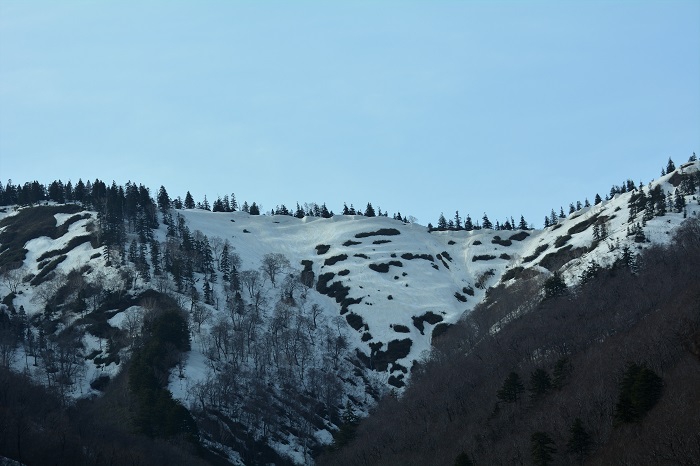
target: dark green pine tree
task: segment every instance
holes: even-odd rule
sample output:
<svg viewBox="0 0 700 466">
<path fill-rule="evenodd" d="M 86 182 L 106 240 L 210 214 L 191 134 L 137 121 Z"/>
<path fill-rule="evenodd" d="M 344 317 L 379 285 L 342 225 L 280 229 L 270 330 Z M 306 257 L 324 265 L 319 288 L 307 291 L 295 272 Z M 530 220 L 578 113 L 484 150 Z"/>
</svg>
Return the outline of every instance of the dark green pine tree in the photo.
<svg viewBox="0 0 700 466">
<path fill-rule="evenodd" d="M 601 203 L 602 201 L 602 200 L 599 194 L 596 194 L 594 201 L 594 205 L 597 205 Z"/>
<path fill-rule="evenodd" d="M 225 212 L 225 208 L 222 200 L 221 197 L 217 197 L 217 199 L 213 202 L 212 207 L 212 211 L 215 212 Z"/>
<path fill-rule="evenodd" d="M 441 213 L 437 223 L 437 227 L 439 230 L 443 230 L 447 229 L 447 221 L 443 213 Z"/>
<path fill-rule="evenodd" d="M 454 219 L 454 225 L 457 230 L 461 230 L 462 228 L 462 221 L 458 211 L 456 211 Z"/>
<path fill-rule="evenodd" d="M 545 432 L 534 432 L 531 437 L 531 455 L 533 464 L 537 466 L 548 466 L 553 460 L 553 455 L 556 451 L 555 444 L 551 437 Z"/>
<path fill-rule="evenodd" d="M 231 278 L 230 248 L 229 242 L 225 240 L 221 253 L 219 269 L 222 273 L 222 277 L 225 282 L 230 282 Z"/>
<path fill-rule="evenodd" d="M 158 276 L 162 274 L 161 264 L 160 243 L 156 240 L 154 238 L 151 242 L 150 254 L 151 256 L 151 261 L 153 268 L 153 276 Z"/>
<path fill-rule="evenodd" d="M 471 459 L 467 453 L 463 452 L 456 457 L 455 461 L 454 466 L 474 466 L 474 462 Z"/>
<path fill-rule="evenodd" d="M 486 213 L 484 213 L 484 215 L 482 219 L 483 223 L 482 224 L 482 228 L 487 229 L 491 229 L 493 228 L 493 224 L 492 223 L 489 219 Z"/>
<path fill-rule="evenodd" d="M 674 208 L 677 213 L 683 212 L 684 209 L 686 205 L 685 197 L 678 190 L 675 191 L 674 200 Z"/>
<path fill-rule="evenodd" d="M 368 217 L 375 217 L 376 215 L 374 208 L 373 208 L 371 203 L 368 202 L 367 206 L 365 210 L 364 215 Z"/>
<path fill-rule="evenodd" d="M 249 210 L 250 215 L 260 215 L 260 210 L 255 201 L 250 205 Z"/>
<path fill-rule="evenodd" d="M 580 418 L 576 418 L 570 427 L 569 430 L 570 435 L 566 446 L 568 452 L 575 455 L 580 465 L 583 464 L 591 448 L 592 444 L 591 435 L 586 431 Z"/>
<path fill-rule="evenodd" d="M 211 305 L 213 304 L 213 294 L 211 286 L 208 280 L 204 280 L 203 291 L 203 298 L 205 303 Z"/>
<path fill-rule="evenodd" d="M 171 206 L 171 201 L 165 187 L 161 185 L 157 197 L 157 205 L 161 212 L 165 215 Z"/>
<path fill-rule="evenodd" d="M 185 209 L 194 209 L 195 207 L 195 203 L 193 198 L 190 192 L 188 191 L 187 191 L 184 202 L 184 205 L 183 203 Z"/>
<path fill-rule="evenodd" d="M 551 389 L 552 385 L 550 375 L 544 369 L 538 368 L 530 374 L 529 387 L 530 394 L 531 398 L 539 398 Z"/>
<path fill-rule="evenodd" d="M 587 267 L 582 273 L 580 277 L 581 284 L 587 283 L 597 277 L 599 273 L 601 268 L 598 263 L 594 260 L 592 260 Z"/>
<path fill-rule="evenodd" d="M 518 401 L 520 395 L 524 390 L 524 386 L 519 375 L 515 372 L 511 372 L 507 377 L 502 387 L 497 391 L 497 396 L 500 400 L 508 403 L 512 403 Z"/>
<path fill-rule="evenodd" d="M 470 216 L 468 214 L 464 222 L 464 229 L 468 231 L 472 231 L 474 228 L 472 220 Z"/>
<path fill-rule="evenodd" d="M 518 225 L 518 229 L 523 230 L 528 230 L 528 225 L 526 221 L 525 220 L 523 215 L 521 215 L 520 221 Z"/>
<path fill-rule="evenodd" d="M 302 219 L 305 215 L 304 211 L 300 206 L 298 202 L 296 204 L 296 208 L 294 216 L 297 218 Z"/>
<path fill-rule="evenodd" d="M 615 410 L 614 417 L 617 424 L 623 423 L 636 422 L 640 421 L 649 410 L 657 403 L 661 396 L 663 388 L 663 380 L 654 371 L 650 369 L 644 364 L 639 364 L 633 363 L 628 366 L 624 373 L 620 386 L 620 390 Z"/>
<path fill-rule="evenodd" d="M 138 251 L 137 244 L 135 239 L 132 239 L 132 240 L 129 246 L 128 253 L 128 260 L 133 264 L 137 264 L 138 260 Z"/>
<path fill-rule="evenodd" d="M 340 448 L 348 444 L 354 438 L 359 420 L 350 402 L 348 401 L 345 409 L 341 417 L 343 421 L 338 431 L 335 433 L 333 447 L 335 449 Z"/>
<path fill-rule="evenodd" d="M 672 172 L 676 169 L 675 165 L 671 158 L 669 157 L 666 168 L 666 174 L 668 174 Z"/>
<path fill-rule="evenodd" d="M 555 272 L 554 274 L 545 281 L 544 286 L 545 299 L 547 299 L 559 296 L 565 293 L 567 289 L 567 285 L 566 284 L 559 273 Z"/>
</svg>

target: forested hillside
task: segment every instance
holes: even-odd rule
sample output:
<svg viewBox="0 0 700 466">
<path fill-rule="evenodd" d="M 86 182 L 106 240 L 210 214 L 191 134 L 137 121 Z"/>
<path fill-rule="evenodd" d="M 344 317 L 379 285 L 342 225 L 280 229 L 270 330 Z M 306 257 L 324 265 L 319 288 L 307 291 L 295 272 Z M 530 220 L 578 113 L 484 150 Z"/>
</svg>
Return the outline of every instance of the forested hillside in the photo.
<svg viewBox="0 0 700 466">
<path fill-rule="evenodd" d="M 653 455 L 677 463 L 696 454 L 694 439 L 685 434 L 696 425 L 676 412 L 676 403 L 692 404 L 697 347 L 697 284 L 700 163 L 694 158 L 677 168 L 670 159 L 659 180 L 613 186 L 608 194 L 547 215 L 544 229 L 534 229 L 522 218 L 491 222 L 487 215 L 474 223 L 469 215 L 425 227 L 395 213 L 391 218 L 368 203 L 362 215 L 351 205 L 335 216 L 323 203 L 288 209 L 283 205 L 263 214 L 256 203 L 238 205 L 234 195 L 196 203 L 190 194 L 173 200 L 163 186 L 154 197 L 145 185 L 95 182 L 6 183 L 0 193 L 0 455 L 30 464 L 73 464 L 108 461 L 113 463 L 314 464 L 377 464 L 530 463 L 635 460 Z M 664 432 L 664 416 L 676 416 L 681 434 Z M 647 440 L 656 432 L 672 435 L 661 447 Z M 633 453 L 618 445 L 639 445 Z"/>
<path fill-rule="evenodd" d="M 700 456 L 700 324 L 700 219 L 690 219 L 679 228 L 668 246 L 651 248 L 631 261 L 621 261 L 586 275 L 577 287 L 562 286 L 541 302 L 538 293 L 541 287 L 553 289 L 552 281 L 524 280 L 510 288 L 494 288 L 487 299 L 438 341 L 429 359 L 414 373 L 411 384 L 401 397 L 389 396 L 382 400 L 368 418 L 345 427 L 346 435 L 333 451 L 323 455 L 318 464 L 348 465 L 505 464 L 695 464 Z M 494 325 L 524 302 L 535 301 L 529 311 L 495 332 Z"/>
</svg>

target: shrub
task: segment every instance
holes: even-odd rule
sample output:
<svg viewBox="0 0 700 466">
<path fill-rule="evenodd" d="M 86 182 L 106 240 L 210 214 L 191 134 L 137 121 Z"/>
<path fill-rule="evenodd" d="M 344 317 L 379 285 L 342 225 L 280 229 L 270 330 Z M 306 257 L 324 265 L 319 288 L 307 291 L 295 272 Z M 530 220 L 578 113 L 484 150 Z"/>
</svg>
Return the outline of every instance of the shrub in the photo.
<svg viewBox="0 0 700 466">
<path fill-rule="evenodd" d="M 512 245 L 512 241 L 510 239 L 502 240 L 499 236 L 495 236 L 492 240 L 492 244 L 497 244 L 502 246 L 507 247 Z"/>
<path fill-rule="evenodd" d="M 319 255 L 323 255 L 323 254 L 327 253 L 331 246 L 330 245 L 320 244 L 315 247 L 318 256 Z"/>
<path fill-rule="evenodd" d="M 558 248 L 564 245 L 571 239 L 571 235 L 566 235 L 564 236 L 560 236 L 556 238 L 555 243 L 555 247 Z"/>
<path fill-rule="evenodd" d="M 388 273 L 390 266 L 402 267 L 404 265 L 399 261 L 390 261 L 387 263 L 375 263 L 369 264 L 369 268 L 374 271 L 381 273 Z"/>
<path fill-rule="evenodd" d="M 349 257 L 345 254 L 342 254 L 328 258 L 324 261 L 324 265 L 330 266 L 335 264 L 338 262 L 346 260 Z"/>
<path fill-rule="evenodd" d="M 427 260 L 431 262 L 434 262 L 434 258 L 432 255 L 428 254 L 421 254 L 405 253 L 401 255 L 401 259 L 402 258 L 406 260 L 421 259 Z"/>
<path fill-rule="evenodd" d="M 473 256 L 472 260 L 473 262 L 480 261 L 488 261 L 496 258 L 496 256 L 492 255 L 475 255 L 477 256 Z"/>
<path fill-rule="evenodd" d="M 537 258 L 542 252 L 548 248 L 548 244 L 545 244 L 538 246 L 533 254 L 529 256 L 527 256 L 523 258 L 523 262 L 529 262 Z"/>
<path fill-rule="evenodd" d="M 364 326 L 364 322 L 363 318 L 359 315 L 353 312 L 351 312 L 346 315 L 346 319 L 349 325 L 354 329 L 358 331 Z"/>
<path fill-rule="evenodd" d="M 521 241 L 530 236 L 530 234 L 524 231 L 511 235 L 508 239 L 514 241 Z"/>
<path fill-rule="evenodd" d="M 400 231 L 396 229 L 392 228 L 383 228 L 373 232 L 359 233 L 355 235 L 355 238 L 363 238 L 373 236 L 390 236 L 399 235 Z"/>
<path fill-rule="evenodd" d="M 640 421 L 649 410 L 657 403 L 661 396 L 663 387 L 663 381 L 655 372 L 647 367 L 646 364 L 630 364 L 624 372 L 622 380 L 620 383 L 620 391 L 615 410 L 615 419 L 617 423 L 627 423 Z"/>
<path fill-rule="evenodd" d="M 424 321 L 432 325 L 437 324 L 443 320 L 442 316 L 436 314 L 431 311 L 429 311 L 418 317 L 413 316 L 412 319 L 414 327 L 415 327 L 419 330 L 421 334 L 424 334 Z"/>
</svg>

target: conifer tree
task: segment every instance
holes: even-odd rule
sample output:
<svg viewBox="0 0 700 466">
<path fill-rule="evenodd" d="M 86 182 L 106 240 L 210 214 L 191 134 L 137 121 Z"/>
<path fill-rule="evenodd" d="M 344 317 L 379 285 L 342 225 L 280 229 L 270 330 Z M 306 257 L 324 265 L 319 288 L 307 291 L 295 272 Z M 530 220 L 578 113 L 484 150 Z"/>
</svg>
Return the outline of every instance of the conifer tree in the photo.
<svg viewBox="0 0 700 466">
<path fill-rule="evenodd" d="M 194 209 L 195 207 L 195 203 L 193 198 L 190 192 L 188 191 L 187 191 L 184 202 L 184 208 L 187 209 Z"/>
<path fill-rule="evenodd" d="M 547 299 L 559 296 L 565 293 L 567 289 L 566 283 L 563 280 L 561 276 L 557 271 L 552 276 L 545 281 L 544 286 L 545 299 Z"/>
<path fill-rule="evenodd" d="M 600 198 L 599 194 L 596 194 L 594 201 L 594 205 L 597 205 L 601 203 L 602 201 L 601 196 Z"/>
<path fill-rule="evenodd" d="M 353 409 L 352 405 L 349 400 L 341 417 L 342 423 L 339 430 L 335 433 L 333 447 L 335 449 L 345 446 L 355 437 L 355 434 L 359 420 Z"/>
<path fill-rule="evenodd" d="M 615 409 L 615 419 L 617 423 L 636 422 L 641 420 L 644 416 L 660 399 L 663 387 L 663 381 L 655 372 L 647 367 L 646 364 L 639 364 L 633 363 L 628 366 L 623 375 L 622 381 L 620 383 L 620 391 Z"/>
<path fill-rule="evenodd" d="M 474 466 L 474 462 L 471 459 L 467 453 L 463 452 L 456 457 L 455 461 L 454 466 Z"/>
<path fill-rule="evenodd" d="M 558 222 L 558 218 L 556 213 L 553 208 L 550 213 L 550 225 L 556 225 Z"/>
<path fill-rule="evenodd" d="M 686 205 L 685 197 L 681 194 L 679 190 L 675 190 L 674 201 L 674 208 L 677 213 L 679 213 L 683 211 Z"/>
<path fill-rule="evenodd" d="M 460 216 L 459 215 L 459 211 L 456 211 L 454 219 L 454 223 L 455 227 L 457 230 L 461 230 L 462 228 L 462 221 Z"/>
<path fill-rule="evenodd" d="M 472 231 L 474 228 L 474 226 L 471 218 L 468 214 L 464 222 L 464 229 L 468 231 Z"/>
<path fill-rule="evenodd" d="M 525 220 L 523 215 L 521 215 L 520 221 L 518 225 L 518 229 L 522 230 L 526 230 L 528 229 L 528 225 L 526 221 Z"/>
<path fill-rule="evenodd" d="M 550 375 L 544 369 L 538 368 L 530 374 L 529 389 L 531 398 L 537 398 L 543 395 L 552 387 Z"/>
<path fill-rule="evenodd" d="M 223 246 L 220 259 L 219 269 L 222 273 L 222 277 L 225 282 L 230 282 L 231 278 L 230 247 L 228 240 L 226 240 Z"/>
<path fill-rule="evenodd" d="M 508 403 L 512 403 L 518 401 L 520 395 L 524 390 L 524 386 L 519 375 L 515 372 L 511 372 L 507 377 L 502 387 L 497 391 L 497 396 L 500 400 Z"/>
<path fill-rule="evenodd" d="M 160 265 L 161 260 L 160 245 L 158 241 L 152 238 L 151 243 L 151 247 L 150 251 L 151 255 L 151 262 L 153 266 L 153 273 L 155 277 L 161 275 L 161 263 Z"/>
<path fill-rule="evenodd" d="M 254 202 L 250 205 L 249 210 L 249 214 L 252 215 L 260 215 L 260 210 L 256 202 Z"/>
<path fill-rule="evenodd" d="M 486 213 L 484 213 L 484 215 L 482 219 L 482 228 L 487 229 L 491 229 L 494 227 L 493 226 Z"/>
<path fill-rule="evenodd" d="M 447 221 L 443 213 L 441 213 L 437 223 L 437 226 L 438 230 L 443 230 L 447 229 Z"/>
<path fill-rule="evenodd" d="M 205 303 L 210 305 L 213 304 L 213 300 L 212 289 L 210 284 L 208 280 L 205 279 L 203 287 L 203 298 Z"/>
<path fill-rule="evenodd" d="M 566 446 L 568 452 L 574 454 L 577 458 L 580 464 L 582 465 L 592 445 L 592 441 L 591 436 L 584 427 L 581 419 L 577 417 L 569 428 L 569 438 Z"/>
<path fill-rule="evenodd" d="M 376 215 L 374 209 L 369 201 L 365 210 L 364 215 L 368 217 L 375 217 Z"/>
<path fill-rule="evenodd" d="M 666 173 L 668 174 L 672 172 L 676 169 L 675 165 L 671 158 L 669 157 L 666 168 Z"/>
<path fill-rule="evenodd" d="M 164 215 L 170 209 L 171 205 L 171 201 L 165 187 L 161 185 L 157 197 L 157 203 L 158 207 Z"/>
<path fill-rule="evenodd" d="M 553 459 L 553 455 L 556 451 L 552 438 L 545 432 L 534 432 L 531 437 L 531 455 L 533 464 L 537 466 L 545 466 L 550 465 Z"/>
</svg>

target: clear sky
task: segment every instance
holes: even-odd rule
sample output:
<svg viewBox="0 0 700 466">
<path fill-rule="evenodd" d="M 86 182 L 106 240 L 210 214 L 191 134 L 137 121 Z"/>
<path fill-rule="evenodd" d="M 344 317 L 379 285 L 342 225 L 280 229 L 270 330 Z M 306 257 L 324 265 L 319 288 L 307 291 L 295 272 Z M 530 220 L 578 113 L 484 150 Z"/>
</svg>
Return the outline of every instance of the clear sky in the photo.
<svg viewBox="0 0 700 466">
<path fill-rule="evenodd" d="M 366 203 L 435 224 L 441 211 L 450 219 L 456 210 L 477 220 L 486 212 L 493 221 L 522 215 L 540 228 L 549 209 L 604 193 L 627 178 L 647 182 L 658 176 L 668 157 L 684 163 L 694 151 L 700 153 L 700 3 L 696 1 L 309 1 L 0 1 L 0 181 L 93 180 L 143 183 L 155 194 L 162 183 L 173 198 L 190 190 L 197 201 L 235 193 L 239 201 L 257 202 L 266 210 L 283 203 L 324 202 L 338 214 L 344 202 L 363 208 Z"/>
</svg>

